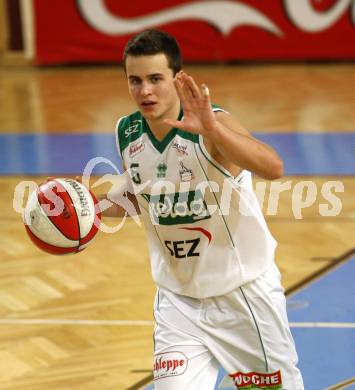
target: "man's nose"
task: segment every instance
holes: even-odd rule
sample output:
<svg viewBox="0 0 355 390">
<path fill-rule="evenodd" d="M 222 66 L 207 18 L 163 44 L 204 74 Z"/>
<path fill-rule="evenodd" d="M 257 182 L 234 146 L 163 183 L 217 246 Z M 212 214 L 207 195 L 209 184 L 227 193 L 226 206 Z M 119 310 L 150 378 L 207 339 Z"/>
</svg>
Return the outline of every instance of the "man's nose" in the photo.
<svg viewBox="0 0 355 390">
<path fill-rule="evenodd" d="M 152 89 L 150 83 L 145 81 L 143 81 L 141 87 L 141 94 L 145 96 L 150 95 L 152 93 Z"/>
</svg>

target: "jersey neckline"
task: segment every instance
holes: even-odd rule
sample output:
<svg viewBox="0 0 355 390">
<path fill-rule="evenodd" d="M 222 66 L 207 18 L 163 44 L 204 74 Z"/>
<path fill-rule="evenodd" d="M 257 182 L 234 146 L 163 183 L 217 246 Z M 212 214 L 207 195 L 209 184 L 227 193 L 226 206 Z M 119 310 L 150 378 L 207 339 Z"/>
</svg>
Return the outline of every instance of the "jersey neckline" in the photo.
<svg viewBox="0 0 355 390">
<path fill-rule="evenodd" d="M 171 128 L 161 141 L 158 140 L 150 128 L 149 125 L 144 117 L 142 115 L 144 129 L 148 136 L 154 147 L 159 153 L 163 153 L 166 148 L 170 143 L 175 136 L 177 132 L 180 129 L 173 127 L 175 128 Z M 177 119 L 177 120 L 181 120 L 183 116 L 183 112 L 181 108 Z"/>
</svg>

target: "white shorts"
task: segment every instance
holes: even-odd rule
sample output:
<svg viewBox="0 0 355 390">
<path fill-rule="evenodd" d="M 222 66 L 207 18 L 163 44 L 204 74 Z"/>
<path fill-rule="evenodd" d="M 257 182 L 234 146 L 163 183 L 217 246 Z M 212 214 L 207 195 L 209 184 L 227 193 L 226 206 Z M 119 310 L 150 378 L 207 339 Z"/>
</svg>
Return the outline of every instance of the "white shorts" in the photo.
<svg viewBox="0 0 355 390">
<path fill-rule="evenodd" d="M 161 288 L 157 292 L 154 310 L 156 325 L 154 335 L 154 385 L 156 390 L 215 390 L 219 367 L 223 367 L 229 375 L 223 382 L 222 388 L 234 386 L 238 389 L 254 389 L 266 388 L 270 390 L 299 390 L 304 389 L 301 373 L 296 366 L 298 360 L 293 339 L 288 324 L 284 291 L 280 283 L 280 273 L 275 265 L 255 281 L 248 283 L 226 295 L 202 299 L 197 299 L 181 296 Z"/>
</svg>

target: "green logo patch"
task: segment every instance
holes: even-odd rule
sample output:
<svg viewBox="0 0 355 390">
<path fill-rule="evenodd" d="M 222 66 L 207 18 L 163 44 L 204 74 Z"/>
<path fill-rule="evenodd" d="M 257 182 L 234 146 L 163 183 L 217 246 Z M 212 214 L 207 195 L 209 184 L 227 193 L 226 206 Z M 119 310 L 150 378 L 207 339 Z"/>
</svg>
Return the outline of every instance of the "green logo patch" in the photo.
<svg viewBox="0 0 355 390">
<path fill-rule="evenodd" d="M 155 195 L 146 194 L 142 194 L 143 198 L 149 203 L 150 214 L 155 224 L 162 225 L 190 224 L 202 220 L 207 219 L 211 217 L 201 191 L 199 190 L 195 191 Z"/>
<path fill-rule="evenodd" d="M 167 169 L 167 165 L 164 163 L 160 163 L 157 167 L 157 178 L 165 178 Z"/>
</svg>

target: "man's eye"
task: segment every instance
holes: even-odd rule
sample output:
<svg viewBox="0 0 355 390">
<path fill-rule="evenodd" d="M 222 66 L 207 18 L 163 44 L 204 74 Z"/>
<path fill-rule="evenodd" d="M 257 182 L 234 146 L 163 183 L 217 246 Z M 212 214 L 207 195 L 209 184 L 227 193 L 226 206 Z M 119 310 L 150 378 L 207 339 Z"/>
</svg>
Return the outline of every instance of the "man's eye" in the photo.
<svg viewBox="0 0 355 390">
<path fill-rule="evenodd" d="M 153 83 L 156 83 L 160 81 L 162 79 L 159 77 L 152 77 L 151 80 Z"/>
<path fill-rule="evenodd" d="M 130 82 L 132 85 L 138 85 L 139 84 L 139 80 L 137 79 L 131 79 Z"/>
</svg>

